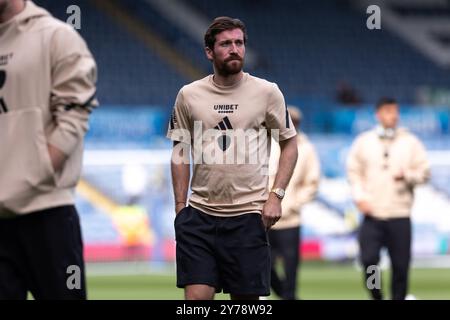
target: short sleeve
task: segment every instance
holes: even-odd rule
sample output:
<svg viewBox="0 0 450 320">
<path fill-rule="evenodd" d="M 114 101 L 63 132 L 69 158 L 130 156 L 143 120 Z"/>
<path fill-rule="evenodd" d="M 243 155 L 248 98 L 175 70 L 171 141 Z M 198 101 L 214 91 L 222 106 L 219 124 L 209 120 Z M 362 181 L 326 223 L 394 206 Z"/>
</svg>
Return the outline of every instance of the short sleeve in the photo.
<svg viewBox="0 0 450 320">
<path fill-rule="evenodd" d="M 269 95 L 268 107 L 266 114 L 266 125 L 269 130 L 279 129 L 279 140 L 282 141 L 294 137 L 297 133 L 287 109 L 283 94 L 282 93 L 276 84 L 273 84 L 272 90 Z"/>
<path fill-rule="evenodd" d="M 166 137 L 174 141 L 182 142 L 184 143 L 191 144 L 191 134 L 192 130 L 191 119 L 188 107 L 185 102 L 183 94 L 183 90 L 181 89 L 178 94 L 172 112 L 169 122 L 168 129 Z"/>
</svg>

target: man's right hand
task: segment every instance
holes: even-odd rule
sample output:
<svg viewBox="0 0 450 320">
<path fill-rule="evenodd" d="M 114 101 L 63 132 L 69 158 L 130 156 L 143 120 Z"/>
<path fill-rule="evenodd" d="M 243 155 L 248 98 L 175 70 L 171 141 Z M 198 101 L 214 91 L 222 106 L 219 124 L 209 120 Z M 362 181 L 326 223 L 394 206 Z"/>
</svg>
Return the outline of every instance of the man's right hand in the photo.
<svg viewBox="0 0 450 320">
<path fill-rule="evenodd" d="M 357 207 L 359 211 L 363 214 L 368 216 L 372 214 L 372 209 L 370 203 L 366 201 L 360 201 L 356 202 Z"/>
<path fill-rule="evenodd" d="M 175 210 L 176 214 L 179 214 L 181 210 L 185 208 L 187 206 L 183 203 L 177 203 L 175 207 Z"/>
</svg>

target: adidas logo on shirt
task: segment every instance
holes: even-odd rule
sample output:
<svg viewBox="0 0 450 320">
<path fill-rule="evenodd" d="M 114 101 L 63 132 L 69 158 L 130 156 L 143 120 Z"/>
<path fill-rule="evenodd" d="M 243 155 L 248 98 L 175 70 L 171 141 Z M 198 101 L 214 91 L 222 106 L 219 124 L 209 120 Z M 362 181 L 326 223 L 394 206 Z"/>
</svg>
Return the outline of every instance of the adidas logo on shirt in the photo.
<svg viewBox="0 0 450 320">
<path fill-rule="evenodd" d="M 222 150 L 222 151 L 226 151 L 230 145 L 231 143 L 231 137 L 224 133 L 222 136 L 218 137 L 217 141 L 219 146 Z M 213 129 L 225 131 L 226 130 L 232 130 L 233 128 L 230 121 L 228 117 L 226 116 Z"/>
<path fill-rule="evenodd" d="M 214 127 L 214 129 L 221 130 L 228 130 L 226 129 L 232 130 L 233 128 L 230 121 L 229 122 L 229 118 L 227 116 L 223 118 L 222 121 L 218 122 L 220 123 Z"/>
</svg>

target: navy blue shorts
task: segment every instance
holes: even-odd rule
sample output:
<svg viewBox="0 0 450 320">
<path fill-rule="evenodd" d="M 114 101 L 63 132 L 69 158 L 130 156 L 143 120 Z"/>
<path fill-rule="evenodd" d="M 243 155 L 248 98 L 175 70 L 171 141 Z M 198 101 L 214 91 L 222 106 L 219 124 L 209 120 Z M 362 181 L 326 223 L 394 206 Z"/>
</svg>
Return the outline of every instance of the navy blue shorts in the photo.
<svg viewBox="0 0 450 320">
<path fill-rule="evenodd" d="M 217 293 L 222 292 L 237 295 L 251 295 L 266 296 L 270 295 L 270 249 L 267 234 L 260 213 L 250 213 L 232 217 L 218 217 L 206 214 L 188 205 L 177 214 L 175 221 L 177 273 L 177 287 L 183 288 L 187 285 L 196 284 L 203 284 L 215 287 Z"/>
</svg>

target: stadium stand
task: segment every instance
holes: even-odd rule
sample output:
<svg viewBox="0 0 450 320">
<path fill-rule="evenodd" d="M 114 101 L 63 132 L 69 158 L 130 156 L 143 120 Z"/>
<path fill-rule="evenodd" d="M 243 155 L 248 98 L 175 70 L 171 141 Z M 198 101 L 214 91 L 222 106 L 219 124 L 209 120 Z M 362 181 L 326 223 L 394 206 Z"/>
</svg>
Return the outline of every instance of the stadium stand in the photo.
<svg viewBox="0 0 450 320">
<path fill-rule="evenodd" d="M 81 0 L 76 2 L 81 10 L 82 27 L 79 31 L 84 37 L 95 57 L 99 67 L 98 98 L 102 105 L 117 105 L 124 104 L 128 105 L 171 106 L 180 87 L 188 80 L 163 59 L 150 47 L 141 41 L 138 35 L 127 30 L 120 21 L 109 15 L 107 11 L 97 7 L 95 1 Z M 74 3 L 69 0 L 56 1 L 39 0 L 35 2 L 45 7 L 56 16 L 65 21 L 68 16 L 65 9 Z"/>
<path fill-rule="evenodd" d="M 418 220 L 413 231 L 429 240 L 426 245 L 416 246 L 422 254 L 447 253 L 435 244 L 450 237 L 450 227 L 445 215 L 450 207 L 450 162 L 445 162 L 439 152 L 447 154 L 450 149 L 448 120 L 449 106 L 419 108 L 414 104 L 421 87 L 448 88 L 450 73 L 400 36 L 387 29 L 371 31 L 365 27 L 366 13 L 349 1 L 288 1 L 239 1 L 177 0 L 207 21 L 217 16 L 227 15 L 240 18 L 248 25 L 249 46 L 254 54 L 254 62 L 246 69 L 256 75 L 278 83 L 285 95 L 287 102 L 301 107 L 305 118 L 303 127 L 318 150 L 324 176 L 317 200 L 305 209 L 304 248 L 307 257 L 336 259 L 351 258 L 356 254 L 354 231 L 359 219 L 352 203 L 345 178 L 345 156 L 355 134 L 373 125 L 373 103 L 381 94 L 394 96 L 406 106 L 406 124 L 422 134 L 428 150 L 434 151 L 431 185 L 417 192 L 417 206 L 414 213 Z M 87 141 L 83 182 L 88 188 L 79 187 L 77 199 L 89 261 L 124 259 L 123 240 L 113 217 L 115 210 L 130 200 L 122 184 L 122 167 L 127 162 L 111 165 L 113 161 L 130 156 L 134 162 L 144 164 L 156 179 L 148 182 L 148 190 L 142 194 L 140 204 L 146 208 L 149 219 L 149 230 L 155 238 L 146 244 L 144 258 L 173 261 L 173 213 L 168 161 L 164 154 L 171 146 L 163 137 L 171 107 L 178 91 L 183 85 L 210 72 L 211 65 L 205 58 L 200 37 L 184 29 L 158 8 L 153 0 L 78 0 L 76 4 L 82 9 L 82 27 L 79 31 L 87 41 L 99 65 L 98 96 L 102 106 L 93 115 Z M 337 86 L 342 81 L 349 83 L 363 100 L 363 104 L 346 107 L 335 102 Z M 63 21 L 68 17 L 66 10 L 74 1 L 35 0 Z M 408 8 L 406 2 L 391 9 L 404 17 L 429 15 L 435 17 L 435 11 Z M 101 149 L 111 153 L 101 159 L 93 152 Z M 133 151 L 147 150 L 149 154 L 136 156 Z M 425 203 L 436 203 L 431 214 Z M 439 39 L 446 39 L 445 34 L 439 33 Z M 447 12 L 438 11 L 440 16 L 446 16 Z"/>
<path fill-rule="evenodd" d="M 200 0 L 183 1 L 209 20 L 218 15 L 230 15 L 242 18 L 248 26 L 251 46 L 258 56 L 258 63 L 249 71 L 278 83 L 289 100 L 305 97 L 326 98 L 329 102 L 334 100 L 338 83 L 345 80 L 358 91 L 364 101 L 372 103 L 381 95 L 395 95 L 401 102 L 410 103 L 415 101 L 418 88 L 422 86 L 446 87 L 450 80 L 450 75 L 401 39 L 389 32 L 370 31 L 361 25 L 365 21 L 358 10 L 333 0 L 315 1 L 260 1 L 256 7 L 253 2 L 233 0 L 221 3 Z M 83 10 L 83 26 L 80 31 L 87 40 L 100 65 L 99 97 L 104 104 L 145 104 L 170 106 L 179 87 L 190 80 L 148 46 L 142 43 L 137 35 L 130 33 L 127 28 L 100 6 L 101 1 L 82 0 L 77 2 Z M 142 0 L 130 1 L 107 1 L 130 15 L 136 21 L 140 21 L 181 55 L 186 63 L 196 67 L 199 75 L 208 73 L 211 68 L 198 41 L 173 24 L 154 8 L 151 1 Z M 37 3 L 42 4 L 57 16 L 63 18 L 67 17 L 65 10 L 71 1 L 55 1 L 38 0 Z M 284 19 L 273 19 L 273 11 Z"/>
<path fill-rule="evenodd" d="M 185 0 L 212 18 L 219 15 L 238 16 L 248 23 L 250 43 L 261 57 L 262 62 L 257 68 L 260 75 L 279 83 L 289 99 L 301 96 L 325 97 L 331 100 L 335 97 L 336 84 L 343 79 L 354 86 L 366 102 L 373 102 L 381 95 L 394 95 L 402 102 L 407 103 L 414 102 L 416 88 L 421 85 L 446 86 L 450 79 L 448 72 L 440 68 L 396 36 L 388 32 L 371 31 L 365 28 L 364 12 L 358 11 L 344 2 L 328 0 L 322 1 L 261 1 L 255 6 L 254 2 L 233 0 L 219 3 L 202 0 Z M 273 12 L 284 19 L 274 19 Z"/>
</svg>

